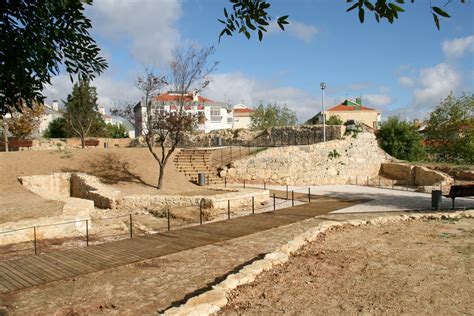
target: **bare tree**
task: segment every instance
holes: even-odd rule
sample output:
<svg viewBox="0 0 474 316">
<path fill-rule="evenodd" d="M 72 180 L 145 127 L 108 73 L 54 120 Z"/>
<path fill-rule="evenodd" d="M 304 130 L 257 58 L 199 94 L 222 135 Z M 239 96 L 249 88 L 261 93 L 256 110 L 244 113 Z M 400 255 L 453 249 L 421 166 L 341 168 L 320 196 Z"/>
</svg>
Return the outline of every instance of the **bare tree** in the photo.
<svg viewBox="0 0 474 316">
<path fill-rule="evenodd" d="M 175 50 L 169 66 L 169 77 L 156 75 L 150 68 L 146 69 L 144 75 L 138 77 L 136 85 L 143 95 L 143 100 L 146 110 L 146 115 L 142 122 L 135 121 L 133 103 L 128 103 L 121 109 L 115 109 L 111 112 L 128 120 L 141 131 L 150 153 L 158 163 L 159 167 L 158 190 L 163 187 L 165 168 L 171 156 L 182 139 L 184 132 L 188 130 L 195 124 L 197 115 L 185 109 L 193 102 L 193 98 L 189 96 L 190 90 L 201 91 L 210 83 L 209 75 L 216 69 L 217 61 L 208 67 L 208 57 L 214 53 L 214 48 L 200 48 L 193 45 Z M 164 110 L 164 103 L 157 102 L 156 98 L 166 86 L 170 87 L 176 96 L 174 102 L 175 110 Z M 160 153 L 154 148 L 160 147 Z"/>
</svg>

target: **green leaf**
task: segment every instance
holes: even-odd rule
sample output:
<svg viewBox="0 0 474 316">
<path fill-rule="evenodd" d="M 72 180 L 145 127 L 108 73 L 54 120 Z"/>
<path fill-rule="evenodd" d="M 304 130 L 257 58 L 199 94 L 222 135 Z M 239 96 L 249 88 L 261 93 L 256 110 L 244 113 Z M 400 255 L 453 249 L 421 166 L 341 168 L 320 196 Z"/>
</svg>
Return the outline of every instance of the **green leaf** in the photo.
<svg viewBox="0 0 474 316">
<path fill-rule="evenodd" d="M 364 9 L 360 8 L 359 11 L 358 15 L 359 17 L 360 22 L 363 23 L 364 23 L 364 16 L 365 14 Z"/>
<path fill-rule="evenodd" d="M 263 32 L 260 30 L 258 30 L 258 35 L 259 41 L 262 41 L 263 37 Z"/>
<path fill-rule="evenodd" d="M 359 3 L 356 3 L 354 4 L 345 11 L 347 12 L 351 11 L 360 5 L 359 4 Z"/>
<path fill-rule="evenodd" d="M 435 22 L 437 29 L 440 30 L 440 26 L 439 19 L 437 15 L 433 13 L 433 18 Z"/>
<path fill-rule="evenodd" d="M 446 12 L 438 7 L 432 7 L 432 10 L 438 14 L 438 15 L 448 18 L 450 18 L 450 15 Z"/>
</svg>

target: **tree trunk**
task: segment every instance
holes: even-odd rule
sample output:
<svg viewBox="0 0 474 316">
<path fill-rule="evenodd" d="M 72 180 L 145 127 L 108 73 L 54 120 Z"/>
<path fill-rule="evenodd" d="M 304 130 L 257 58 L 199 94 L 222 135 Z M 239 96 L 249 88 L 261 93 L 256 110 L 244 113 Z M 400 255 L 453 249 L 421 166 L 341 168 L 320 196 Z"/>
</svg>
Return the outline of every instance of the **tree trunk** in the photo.
<svg viewBox="0 0 474 316">
<path fill-rule="evenodd" d="M 81 146 L 83 150 L 85 147 L 85 138 L 82 134 L 80 138 L 81 138 Z"/>
<path fill-rule="evenodd" d="M 4 140 L 5 152 L 7 152 L 9 151 L 8 142 L 8 127 L 6 121 L 3 121 L 3 126 Z"/>
<path fill-rule="evenodd" d="M 165 169 L 165 164 L 161 165 L 160 163 L 159 174 L 158 184 L 157 188 L 160 189 L 162 188 L 163 184 L 164 175 Z"/>
</svg>

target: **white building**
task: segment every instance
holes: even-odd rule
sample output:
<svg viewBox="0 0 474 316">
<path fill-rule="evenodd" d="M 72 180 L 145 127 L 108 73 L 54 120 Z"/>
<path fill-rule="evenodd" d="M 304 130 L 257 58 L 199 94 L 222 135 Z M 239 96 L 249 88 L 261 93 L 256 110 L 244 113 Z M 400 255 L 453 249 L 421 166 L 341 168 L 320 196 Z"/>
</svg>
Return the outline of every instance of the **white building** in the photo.
<svg viewBox="0 0 474 316">
<path fill-rule="evenodd" d="M 232 127 L 233 129 L 244 128 L 250 128 L 251 124 L 251 119 L 255 112 L 255 110 L 246 106 L 246 105 L 242 104 L 238 104 L 233 106 L 233 123 Z"/>
<path fill-rule="evenodd" d="M 63 113 L 59 112 L 59 104 L 57 100 L 53 100 L 52 105 L 44 104 L 44 115 L 41 117 L 37 132 L 33 133 L 32 137 L 42 137 L 42 136 L 49 126 L 50 123 L 55 119 L 63 117 Z"/>
<path fill-rule="evenodd" d="M 231 128 L 233 127 L 233 114 L 232 110 L 227 104 L 220 102 L 216 102 L 200 96 L 196 93 L 188 93 L 184 95 L 184 101 L 185 103 L 184 110 L 200 116 L 198 123 L 198 130 L 208 133 L 213 130 Z M 160 95 L 155 98 L 152 105 L 154 107 L 161 107 L 164 111 L 171 112 L 176 111 L 178 107 L 178 101 L 183 96 L 179 93 L 168 92 Z M 143 100 L 134 107 L 135 120 L 136 126 L 135 135 L 141 135 L 146 128 L 146 107 Z"/>
<path fill-rule="evenodd" d="M 131 124 L 127 121 L 124 119 L 106 114 L 106 110 L 105 107 L 98 107 L 98 111 L 101 115 L 102 118 L 106 124 L 113 125 L 117 125 L 115 126 L 121 125 L 127 130 L 127 134 L 129 138 L 135 138 L 135 130 Z"/>
</svg>

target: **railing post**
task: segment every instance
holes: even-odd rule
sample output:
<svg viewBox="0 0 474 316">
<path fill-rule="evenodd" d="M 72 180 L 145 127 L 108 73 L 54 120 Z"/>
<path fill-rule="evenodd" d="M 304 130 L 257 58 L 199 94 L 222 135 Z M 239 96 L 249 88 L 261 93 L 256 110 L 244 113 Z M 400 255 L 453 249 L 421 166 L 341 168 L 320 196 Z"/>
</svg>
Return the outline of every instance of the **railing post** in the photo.
<svg viewBox="0 0 474 316">
<path fill-rule="evenodd" d="M 292 207 L 294 207 L 294 192 L 292 189 L 291 193 L 292 191 Z"/>
<path fill-rule="evenodd" d="M 167 212 L 167 230 L 170 231 L 170 210 L 168 207 Z"/>
<path fill-rule="evenodd" d="M 252 196 L 252 214 L 255 214 L 255 202 L 254 204 L 255 200 L 254 202 L 254 196 Z"/>
<path fill-rule="evenodd" d="M 227 187 L 227 178 L 225 175 L 224 179 L 225 183 L 225 187 Z"/>
<path fill-rule="evenodd" d="M 367 186 L 369 186 L 369 176 L 367 176 Z"/>
<path fill-rule="evenodd" d="M 308 203 L 312 202 L 311 201 L 311 190 L 309 186 L 308 188 Z"/>
<path fill-rule="evenodd" d="M 86 218 L 86 246 L 89 246 L 89 232 L 88 225 L 88 221 Z"/>
<path fill-rule="evenodd" d="M 33 227 L 34 237 L 34 253 L 36 256 L 37 252 L 37 246 L 36 231 L 36 226 Z"/>
<path fill-rule="evenodd" d="M 246 186 L 246 181 L 244 178 L 243 183 L 243 187 L 245 190 Z"/>
<path fill-rule="evenodd" d="M 358 176 L 356 174 L 356 185 L 358 185 Z"/>
<path fill-rule="evenodd" d="M 275 193 L 273 193 L 273 209 L 275 212 L 276 208 L 276 200 Z"/>
<path fill-rule="evenodd" d="M 202 205 L 203 199 L 200 200 L 200 206 L 199 204 L 200 210 L 200 224 L 201 226 L 203 222 L 202 209 Z"/>
<path fill-rule="evenodd" d="M 264 183 L 264 189 L 266 189 L 266 182 L 264 180 L 263 185 Z"/>
<path fill-rule="evenodd" d="M 133 225 L 132 214 L 129 214 L 129 220 L 130 230 L 129 235 L 130 233 L 130 239 L 134 238 L 133 237 Z"/>
<path fill-rule="evenodd" d="M 394 188 L 394 182 L 392 178 L 391 180 L 391 185 L 392 191 Z"/>
<path fill-rule="evenodd" d="M 228 200 L 228 219 L 230 219 L 230 200 Z"/>
</svg>

